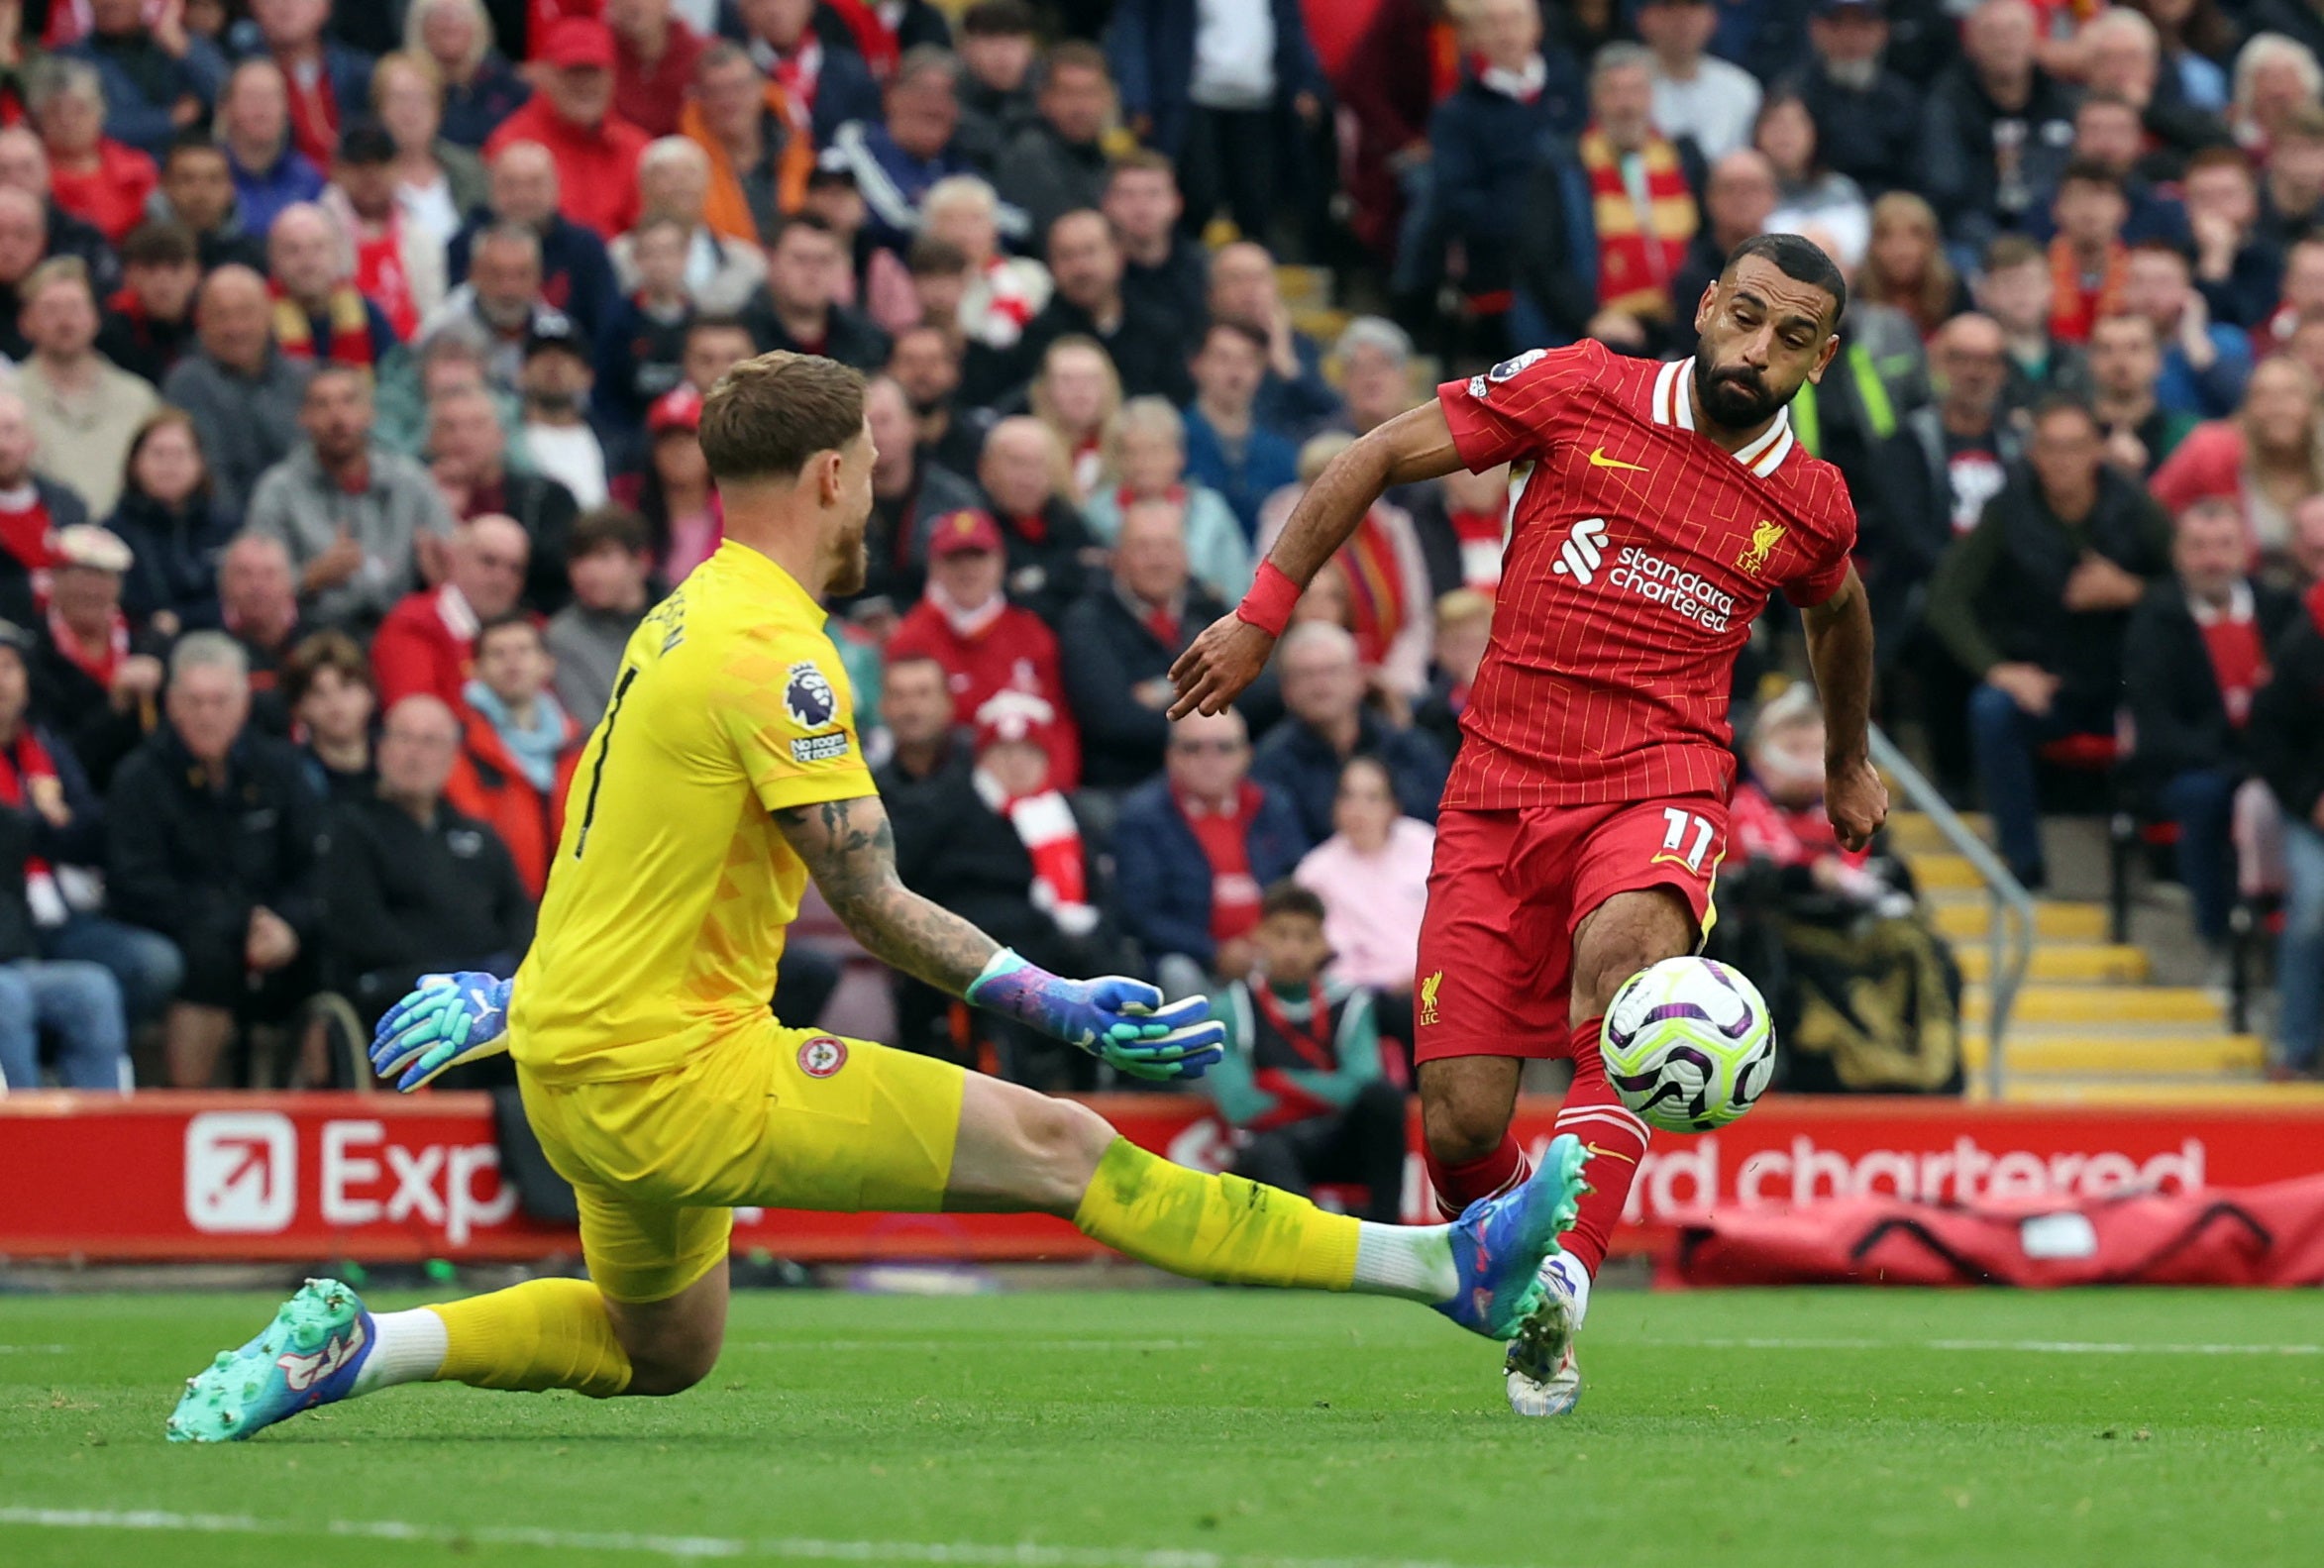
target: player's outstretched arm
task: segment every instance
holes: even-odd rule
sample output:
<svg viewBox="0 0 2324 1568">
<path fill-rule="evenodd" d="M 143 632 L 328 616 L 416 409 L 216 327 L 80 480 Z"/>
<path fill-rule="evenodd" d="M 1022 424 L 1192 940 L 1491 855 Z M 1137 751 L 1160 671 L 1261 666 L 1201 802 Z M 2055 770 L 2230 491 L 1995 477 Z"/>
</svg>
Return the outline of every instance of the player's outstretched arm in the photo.
<svg viewBox="0 0 2324 1568">
<path fill-rule="evenodd" d="M 1222 1052 L 1223 1026 L 1208 1019 L 1208 1000 L 1199 997 L 1167 1004 L 1156 987 L 1124 976 L 1078 982 L 1051 975 L 1001 945 L 972 923 L 904 888 L 896 872 L 894 830 L 877 794 L 777 810 L 774 819 L 838 916 L 866 949 L 885 962 L 943 991 L 1017 1019 L 1105 1059 L 1131 1075 L 1154 1080 L 1200 1077 Z"/>
<path fill-rule="evenodd" d="M 1826 724 L 1827 811 L 1845 848 L 1862 848 L 1886 818 L 1887 788 L 1868 758 L 1868 727 L 1874 666 L 1874 632 L 1866 593 L 1852 566 L 1832 597 L 1802 610 L 1809 656 L 1821 700 Z"/>
<path fill-rule="evenodd" d="M 1205 629 L 1169 672 L 1178 693 L 1168 713 L 1174 721 L 1196 711 L 1215 715 L 1241 693 L 1256 678 L 1284 630 L 1300 594 L 1321 567 L 1343 545 L 1386 488 L 1442 476 L 1462 467 L 1442 406 L 1433 399 L 1370 431 L 1329 464 L 1305 492 L 1259 570 L 1255 584 L 1236 609 Z"/>
</svg>

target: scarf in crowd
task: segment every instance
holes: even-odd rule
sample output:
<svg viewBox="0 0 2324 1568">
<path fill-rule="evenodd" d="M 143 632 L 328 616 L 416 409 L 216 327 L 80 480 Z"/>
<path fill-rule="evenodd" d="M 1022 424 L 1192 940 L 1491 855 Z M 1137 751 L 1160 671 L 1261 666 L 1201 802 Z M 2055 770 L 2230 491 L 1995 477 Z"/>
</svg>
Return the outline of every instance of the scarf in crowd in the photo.
<svg viewBox="0 0 2324 1568">
<path fill-rule="evenodd" d="M 329 353 L 330 362 L 370 372 L 373 365 L 373 352 L 364 294 L 351 284 L 341 284 L 333 289 L 327 311 L 332 337 Z M 278 294 L 274 305 L 273 326 L 275 344 L 286 357 L 299 360 L 314 360 L 318 352 L 311 321 L 303 306 Z"/>
<path fill-rule="evenodd" d="M 988 294 L 970 331 L 977 341 L 997 349 L 1007 349 L 1017 344 L 1036 312 L 1027 285 L 1008 258 L 997 255 L 984 264 L 981 275 Z"/>
<path fill-rule="evenodd" d="M 1503 509 L 1490 511 L 1453 511 L 1448 514 L 1448 522 L 1458 549 L 1464 587 L 1486 591 L 1494 590 L 1501 580 L 1507 536 L 1507 511 Z"/>
<path fill-rule="evenodd" d="M 1524 70 L 1514 71 L 1488 64 L 1480 57 L 1475 63 L 1476 79 L 1488 91 L 1507 97 L 1520 104 L 1529 106 L 1538 101 L 1545 88 L 1547 74 L 1544 56 L 1536 53 L 1530 57 Z"/>
<path fill-rule="evenodd" d="M 1577 151 L 1589 183 L 1598 248 L 1598 303 L 1600 307 L 1666 317 L 1671 311 L 1669 283 L 1680 270 L 1699 225 L 1699 212 L 1675 147 L 1661 136 L 1650 136 L 1642 152 L 1650 232 L 1643 226 L 1624 173 L 1623 157 L 1594 126 L 1582 138 Z"/>
<path fill-rule="evenodd" d="M 1409 613 L 1402 567 L 1392 535 L 1374 511 L 1367 513 L 1339 555 L 1349 588 L 1352 630 L 1358 646 L 1359 658 L 1366 667 L 1378 667 L 1405 626 Z"/>
<path fill-rule="evenodd" d="M 1009 607 L 1005 593 L 997 593 L 984 605 L 973 607 L 964 606 L 938 583 L 930 579 L 923 594 L 936 608 L 953 634 L 964 641 L 977 639 L 994 626 Z"/>
<path fill-rule="evenodd" d="M 52 641 L 67 661 L 109 691 L 121 662 L 130 655 L 130 635 L 127 617 L 117 608 L 112 612 L 104 652 L 91 656 L 79 638 L 52 605 L 47 614 Z"/>
<path fill-rule="evenodd" d="M 463 686 L 463 700 L 494 730 L 510 760 L 534 787 L 545 794 L 554 786 L 558 766 L 567 742 L 567 720 L 563 708 L 546 691 L 533 698 L 533 726 L 519 729 L 511 709 L 481 679 L 471 679 Z"/>
<path fill-rule="evenodd" d="M 824 0 L 825 8 L 837 15 L 846 25 L 875 79 L 886 83 L 894 74 L 900 58 L 899 27 L 904 7 L 898 0 Z"/>
<path fill-rule="evenodd" d="M 45 581 L 46 572 L 55 565 L 53 521 L 36 485 L 29 480 L 13 492 L 0 492 L 0 548 Z"/>
<path fill-rule="evenodd" d="M 19 810 L 27 807 L 32 786 L 45 780 L 52 787 L 62 788 L 54 764 L 29 726 L 25 726 L 12 745 L 0 747 L 0 805 Z M 30 856 L 24 866 L 27 896 L 38 924 L 46 926 L 61 923 L 68 910 L 49 863 L 37 856 Z"/>
<path fill-rule="evenodd" d="M 2053 335 L 2061 342 L 2077 344 L 2086 343 L 2096 320 L 2119 312 L 2127 275 L 2127 249 L 2118 242 L 2108 248 L 2104 270 L 2095 287 L 2087 285 L 2069 243 L 2061 236 L 2051 242 L 2050 258 L 2054 286 L 2054 301 L 2050 324 Z"/>
<path fill-rule="evenodd" d="M 408 270 L 403 260 L 400 213 L 392 213 L 373 236 L 357 238 L 354 290 L 377 303 L 401 339 L 409 342 L 416 334 L 420 318 Z M 339 329 L 334 322 L 335 358 Z M 368 319 L 363 330 L 368 344 Z"/>
<path fill-rule="evenodd" d="M 1076 820 L 1063 793 L 1051 787 L 1012 796 L 1004 795 L 999 784 L 981 771 L 975 776 L 979 790 L 1015 831 L 1030 860 L 1033 873 L 1029 890 L 1031 901 L 1069 935 L 1084 935 L 1097 924 L 1098 912 L 1089 902 L 1083 842 Z"/>
<path fill-rule="evenodd" d="M 689 102 L 681 113 L 679 131 L 702 150 L 709 163 L 709 177 L 701 221 L 717 236 L 756 245 L 764 243 L 742 181 L 749 170 L 737 168 L 723 144 L 710 132 L 697 104 Z M 810 131 L 802 131 L 793 105 L 801 101 L 771 80 L 764 89 L 764 105 L 787 131 L 770 151 L 775 166 L 777 210 L 786 215 L 797 212 L 804 202 L 807 179 L 813 168 L 816 155 Z"/>
</svg>

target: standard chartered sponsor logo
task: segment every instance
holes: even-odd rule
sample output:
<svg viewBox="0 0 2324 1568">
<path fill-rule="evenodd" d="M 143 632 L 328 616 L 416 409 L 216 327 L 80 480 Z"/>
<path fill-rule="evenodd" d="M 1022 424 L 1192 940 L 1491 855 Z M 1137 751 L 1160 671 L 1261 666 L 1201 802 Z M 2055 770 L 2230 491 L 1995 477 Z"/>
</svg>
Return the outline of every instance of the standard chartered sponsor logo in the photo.
<svg viewBox="0 0 2324 1568">
<path fill-rule="evenodd" d="M 1587 518 L 1576 522 L 1560 547 L 1559 560 L 1551 567 L 1552 573 L 1570 576 L 1578 585 L 1587 586 L 1592 582 L 1603 564 L 1608 525 L 1604 518 Z"/>
<path fill-rule="evenodd" d="M 1712 632 L 1726 631 L 1736 609 L 1736 598 L 1695 574 L 1635 547 L 1624 547 L 1608 579 L 1612 586 L 1631 591 L 1650 601 L 1663 604 Z"/>
</svg>

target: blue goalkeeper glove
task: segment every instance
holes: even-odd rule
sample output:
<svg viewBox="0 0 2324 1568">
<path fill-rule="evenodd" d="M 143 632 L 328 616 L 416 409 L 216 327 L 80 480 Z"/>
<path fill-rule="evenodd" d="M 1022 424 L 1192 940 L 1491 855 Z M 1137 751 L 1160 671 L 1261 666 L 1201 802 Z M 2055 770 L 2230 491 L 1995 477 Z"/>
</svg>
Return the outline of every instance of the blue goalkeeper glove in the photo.
<svg viewBox="0 0 2324 1568">
<path fill-rule="evenodd" d="M 1002 949 L 965 993 L 969 1001 L 1013 1018 L 1097 1056 L 1128 1075 L 1150 1081 L 1199 1079 L 1223 1055 L 1224 1025 L 1209 1018 L 1208 998 L 1197 997 L 1166 1003 L 1160 990 L 1142 981 L 1116 976 L 1088 981 L 1065 980 L 1028 963 L 1011 950 Z"/>
<path fill-rule="evenodd" d="M 381 1079 L 394 1079 L 396 1089 L 406 1094 L 424 1086 L 450 1068 L 508 1050 L 507 1017 L 513 983 L 478 971 L 422 976 L 418 988 L 401 998 L 378 1022 L 369 1056 Z"/>
</svg>

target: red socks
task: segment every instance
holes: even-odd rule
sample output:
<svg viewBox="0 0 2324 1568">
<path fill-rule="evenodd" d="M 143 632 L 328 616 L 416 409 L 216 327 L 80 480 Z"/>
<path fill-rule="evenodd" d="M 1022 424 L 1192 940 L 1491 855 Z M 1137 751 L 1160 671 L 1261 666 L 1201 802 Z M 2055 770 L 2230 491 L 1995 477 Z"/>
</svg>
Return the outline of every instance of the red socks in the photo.
<svg viewBox="0 0 2324 1568">
<path fill-rule="evenodd" d="M 1471 1202 L 1515 1189 L 1532 1175 L 1532 1163 L 1514 1137 L 1506 1132 L 1499 1146 L 1481 1159 L 1456 1166 L 1441 1164 L 1432 1152 L 1426 1155 L 1426 1171 L 1435 1194 L 1439 1213 L 1447 1220 L 1455 1219 Z"/>
<path fill-rule="evenodd" d="M 1591 1156 L 1585 1175 L 1593 1191 L 1581 1198 L 1576 1225 L 1563 1240 L 1564 1248 L 1594 1276 L 1605 1255 L 1611 1233 L 1621 1220 L 1628 1197 L 1651 1134 L 1646 1124 L 1623 1105 L 1607 1082 L 1600 1045 L 1603 1017 L 1598 1015 L 1575 1026 L 1572 1035 L 1574 1078 L 1555 1122 L 1556 1132 L 1575 1134 Z"/>
</svg>

